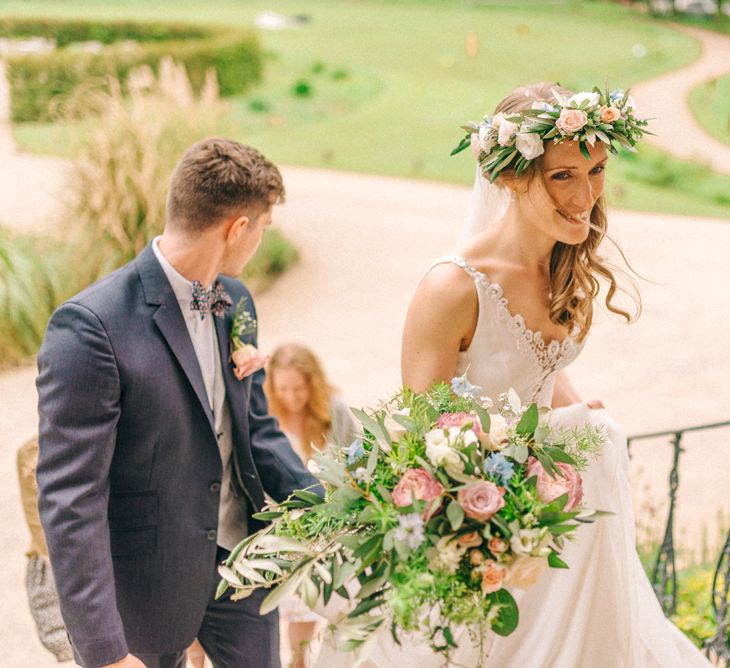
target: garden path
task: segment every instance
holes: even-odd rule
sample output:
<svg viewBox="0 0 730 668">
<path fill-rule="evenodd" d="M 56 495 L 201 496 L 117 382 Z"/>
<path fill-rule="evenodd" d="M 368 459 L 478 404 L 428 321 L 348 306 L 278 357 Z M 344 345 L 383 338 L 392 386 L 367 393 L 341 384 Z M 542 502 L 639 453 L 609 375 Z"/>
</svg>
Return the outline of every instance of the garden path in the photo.
<svg viewBox="0 0 730 668">
<path fill-rule="evenodd" d="M 11 131 L 9 87 L 5 73 L 5 63 L 0 59 L 0 165 L 0 224 L 10 226 L 14 229 L 27 232 L 53 232 L 65 193 L 65 184 L 68 177 L 68 161 L 60 158 L 23 153 L 17 150 Z"/>
<path fill-rule="evenodd" d="M 656 136 L 647 139 L 662 149 L 678 157 L 693 160 L 706 165 L 718 172 L 730 174 L 730 146 L 709 135 L 696 120 L 689 105 L 689 95 L 698 85 L 730 73 L 730 36 L 698 28 L 676 25 L 676 28 L 689 34 L 701 43 L 701 56 L 688 66 L 638 84 L 632 90 L 642 116 L 653 119 L 650 128 Z"/>
</svg>

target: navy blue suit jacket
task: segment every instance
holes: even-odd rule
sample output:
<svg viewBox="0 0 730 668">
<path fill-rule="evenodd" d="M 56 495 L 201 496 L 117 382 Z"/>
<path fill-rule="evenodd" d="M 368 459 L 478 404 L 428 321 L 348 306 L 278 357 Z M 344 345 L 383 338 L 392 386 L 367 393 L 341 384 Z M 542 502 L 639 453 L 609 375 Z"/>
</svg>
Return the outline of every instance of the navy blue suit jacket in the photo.
<svg viewBox="0 0 730 668">
<path fill-rule="evenodd" d="M 40 457 L 37 470 L 40 510 L 64 619 L 78 658 L 84 666 L 93 667 L 117 661 L 129 651 L 144 653 L 172 653 L 185 648 L 198 632 L 215 577 L 216 536 L 222 468 L 212 415 L 195 353 L 178 302 L 150 245 L 136 259 L 62 305 L 51 318 L 39 356 Z M 268 412 L 261 371 L 238 382 L 228 358 L 232 312 L 223 319 L 214 318 L 232 421 L 234 476 L 238 496 L 254 513 L 264 505 L 264 492 L 281 501 L 295 489 L 317 486 Z M 239 280 L 220 278 L 234 302 L 251 295 Z M 262 526 L 250 518 L 250 531 Z"/>
</svg>

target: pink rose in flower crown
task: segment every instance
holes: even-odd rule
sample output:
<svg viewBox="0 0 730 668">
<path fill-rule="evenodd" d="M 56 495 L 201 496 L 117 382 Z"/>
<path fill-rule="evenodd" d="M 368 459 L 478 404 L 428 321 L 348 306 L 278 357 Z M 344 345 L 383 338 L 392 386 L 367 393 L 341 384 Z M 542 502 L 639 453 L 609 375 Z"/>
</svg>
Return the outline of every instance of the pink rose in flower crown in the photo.
<svg viewBox="0 0 730 668">
<path fill-rule="evenodd" d="M 563 495 L 568 493 L 568 501 L 564 508 L 565 511 L 570 511 L 581 503 L 583 497 L 582 482 L 581 477 L 574 467 L 566 463 L 556 461 L 555 465 L 560 473 L 554 478 L 545 470 L 536 458 L 530 456 L 527 467 L 527 478 L 537 476 L 537 493 L 541 501 L 547 503 Z"/>
<path fill-rule="evenodd" d="M 586 124 L 588 120 L 587 114 L 583 111 L 578 109 L 562 109 L 560 116 L 556 121 L 556 125 L 563 134 L 574 134 L 583 128 Z"/>
<path fill-rule="evenodd" d="M 492 517 L 506 505 L 503 496 L 505 490 L 496 486 L 493 482 L 481 481 L 466 486 L 459 490 L 457 497 L 458 501 L 467 517 L 487 522 Z"/>
<path fill-rule="evenodd" d="M 422 500 L 427 502 L 427 506 L 424 512 L 424 519 L 429 519 L 436 511 L 432 502 L 440 497 L 444 490 L 443 486 L 437 481 L 423 468 L 408 469 L 392 491 L 392 499 L 395 506 L 402 507 L 411 505 L 414 500 Z"/>
<path fill-rule="evenodd" d="M 509 571 L 505 566 L 491 559 L 486 559 L 476 570 L 481 574 L 482 578 L 481 586 L 483 595 L 495 592 L 502 588 Z"/>
<path fill-rule="evenodd" d="M 600 119 L 602 123 L 612 123 L 621 118 L 621 114 L 620 110 L 615 107 L 611 107 L 603 106 L 600 111 Z"/>
<path fill-rule="evenodd" d="M 456 427 L 461 428 L 467 424 L 471 424 L 470 428 L 479 439 L 482 435 L 482 430 L 478 415 L 472 412 L 460 412 L 456 413 L 446 413 L 441 415 L 437 422 L 437 427 L 442 428 Z"/>
</svg>

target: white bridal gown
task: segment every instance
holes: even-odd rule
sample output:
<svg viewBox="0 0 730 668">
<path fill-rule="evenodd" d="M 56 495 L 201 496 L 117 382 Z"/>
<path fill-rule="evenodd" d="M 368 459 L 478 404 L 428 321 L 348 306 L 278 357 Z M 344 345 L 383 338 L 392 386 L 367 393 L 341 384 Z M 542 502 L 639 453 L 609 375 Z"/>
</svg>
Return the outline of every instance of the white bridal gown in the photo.
<svg viewBox="0 0 730 668">
<path fill-rule="evenodd" d="M 513 590 L 521 614 L 517 630 L 505 639 L 488 632 L 485 648 L 487 668 L 695 668 L 711 666 L 697 648 L 665 617 L 635 551 L 634 519 L 629 484 L 629 463 L 625 433 L 605 410 L 591 410 L 583 403 L 553 410 L 549 421 L 554 424 L 583 426 L 587 423 L 603 426 L 607 440 L 600 454 L 583 474 L 584 505 L 613 512 L 578 530 L 576 540 L 567 544 L 561 555 L 571 568 L 547 570 L 536 585 L 526 591 Z M 533 401 L 549 406 L 556 373 L 577 358 L 581 347 L 572 339 L 546 344 L 539 333 L 526 328 L 523 317 L 511 313 L 501 287 L 467 264 L 462 257 L 448 256 L 435 263 L 451 262 L 461 267 L 474 279 L 479 301 L 478 324 L 470 348 L 459 356 L 457 376 L 468 370 L 468 381 L 483 388 L 483 393 L 494 398 L 512 386 L 525 404 Z M 435 668 L 445 665 L 442 657 L 433 654 L 419 636 L 404 637 L 401 647 L 393 643 L 386 623 L 380 631 L 363 668 Z M 459 645 L 450 665 L 472 668 L 479 664 L 479 651 L 473 645 L 468 633 L 462 629 L 456 639 Z M 356 665 L 353 655 L 335 654 L 326 642 L 318 665 L 342 668 Z"/>
</svg>

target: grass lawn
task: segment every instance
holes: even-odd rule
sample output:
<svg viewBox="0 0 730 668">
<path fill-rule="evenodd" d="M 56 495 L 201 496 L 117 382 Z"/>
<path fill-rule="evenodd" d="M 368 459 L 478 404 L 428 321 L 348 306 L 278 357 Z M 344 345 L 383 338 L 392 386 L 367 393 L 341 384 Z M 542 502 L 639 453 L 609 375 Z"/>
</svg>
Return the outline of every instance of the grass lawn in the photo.
<svg viewBox="0 0 730 668">
<path fill-rule="evenodd" d="M 273 10 L 288 16 L 305 14 L 310 21 L 295 29 L 258 32 L 268 55 L 265 83 L 245 96 L 232 100 L 232 111 L 223 131 L 256 146 L 276 162 L 469 184 L 474 174 L 468 156 L 448 157 L 461 132 L 459 125 L 487 113 L 515 84 L 550 79 L 580 90 L 605 84 L 621 88 L 689 62 L 698 56 L 698 43 L 664 25 L 609 2 L 479 2 L 392 0 L 283 0 L 236 2 L 229 0 L 79 0 L 60 3 L 49 0 L 5 0 L 0 14 L 74 17 L 156 19 L 251 26 L 260 11 Z M 727 217 L 727 209 L 703 192 L 686 185 L 684 192 L 643 180 L 637 167 L 616 165 L 612 203 L 627 208 Z M 68 153 L 78 129 L 46 124 L 23 124 L 14 129 L 21 146 L 33 151 Z M 478 53 L 468 57 L 465 46 L 469 32 L 478 40 Z"/>
<path fill-rule="evenodd" d="M 730 144 L 730 74 L 701 85 L 694 89 L 690 96 L 690 106 L 698 121 L 704 128 L 708 132 L 721 141 Z"/>
</svg>

